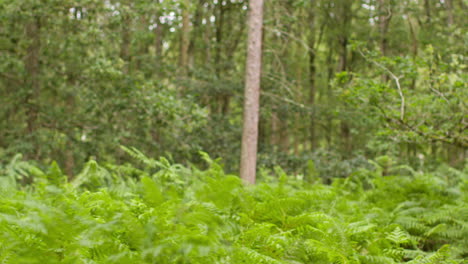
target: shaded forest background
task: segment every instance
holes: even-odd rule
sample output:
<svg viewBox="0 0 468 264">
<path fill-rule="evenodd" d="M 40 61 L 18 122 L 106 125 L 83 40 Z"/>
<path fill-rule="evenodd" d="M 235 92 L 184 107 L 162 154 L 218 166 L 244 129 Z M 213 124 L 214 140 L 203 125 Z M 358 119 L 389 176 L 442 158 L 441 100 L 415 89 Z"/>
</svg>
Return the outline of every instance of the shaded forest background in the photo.
<svg viewBox="0 0 468 264">
<path fill-rule="evenodd" d="M 119 145 L 135 147 L 150 156 L 166 156 L 179 162 L 201 163 L 200 150 L 221 158 L 227 171 L 237 171 L 239 165 L 246 44 L 247 1 L 168 0 L 142 1 L 116 0 L 48 0 L 4 1 L 0 2 L 0 161 L 8 161 L 17 153 L 23 153 L 26 158 L 46 163 L 55 160 L 64 167 L 69 176 L 76 174 L 88 159 L 124 163 L 128 157 Z M 259 155 L 259 168 L 270 168 L 278 164 L 293 174 L 316 170 L 322 175 L 345 176 L 374 157 L 384 167 L 394 163 L 407 163 L 416 168 L 431 168 L 443 163 L 463 168 L 468 144 L 467 126 L 466 47 L 466 0 L 269 0 L 265 4 Z"/>
</svg>

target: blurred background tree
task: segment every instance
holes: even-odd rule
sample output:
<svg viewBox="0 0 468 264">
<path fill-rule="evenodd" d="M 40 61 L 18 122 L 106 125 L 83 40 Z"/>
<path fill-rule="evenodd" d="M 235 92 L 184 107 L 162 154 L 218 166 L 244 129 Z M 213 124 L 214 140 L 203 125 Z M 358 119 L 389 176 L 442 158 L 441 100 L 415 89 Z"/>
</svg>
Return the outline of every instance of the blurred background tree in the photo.
<svg viewBox="0 0 468 264">
<path fill-rule="evenodd" d="M 109 161 L 126 161 L 119 145 L 135 147 L 152 156 L 168 156 L 180 162 L 201 162 L 198 152 L 202 150 L 222 159 L 227 171 L 238 171 L 241 139 L 243 88 L 245 68 L 248 0 L 207 1 L 165 0 L 142 1 L 114 0 L 0 0 L 0 160 L 8 160 L 17 153 L 23 153 L 27 158 L 47 162 L 57 160 L 71 176 L 90 158 Z M 434 166 L 441 163 L 464 166 L 467 148 L 466 25 L 464 0 L 272 0 L 265 3 L 263 59 L 259 154 L 260 167 L 272 168 L 278 164 L 291 173 L 308 173 L 308 160 L 316 162 L 314 168 L 323 175 L 344 176 L 376 156 L 389 155 L 415 166 Z"/>
</svg>

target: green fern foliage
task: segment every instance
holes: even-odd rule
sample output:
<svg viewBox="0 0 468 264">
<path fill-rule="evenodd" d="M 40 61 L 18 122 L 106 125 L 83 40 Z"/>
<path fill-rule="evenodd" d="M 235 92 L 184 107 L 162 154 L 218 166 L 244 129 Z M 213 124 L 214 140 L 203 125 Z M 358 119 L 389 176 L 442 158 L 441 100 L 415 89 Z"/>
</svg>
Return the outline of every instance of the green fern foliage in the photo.
<svg viewBox="0 0 468 264">
<path fill-rule="evenodd" d="M 204 159 L 208 165 L 208 169 L 189 168 L 170 162 L 166 159 L 152 159 L 135 149 L 123 149 L 138 161 L 133 165 L 100 164 L 92 160 L 87 163 L 80 174 L 70 181 L 55 163 L 42 170 L 18 157 L 0 168 L 0 263 L 10 264 L 57 263 L 285 263 L 387 264 L 402 263 L 423 264 L 462 263 L 468 256 L 468 235 L 467 176 L 462 172 L 452 173 L 453 178 L 448 181 L 443 177 L 415 172 L 408 176 L 382 176 L 373 171 L 360 171 L 349 178 L 336 180 L 330 185 L 324 185 L 315 181 L 305 182 L 295 177 L 289 177 L 277 167 L 282 176 L 277 180 L 270 179 L 255 186 L 243 186 L 237 176 L 225 174 L 221 165 L 204 154 Z"/>
</svg>

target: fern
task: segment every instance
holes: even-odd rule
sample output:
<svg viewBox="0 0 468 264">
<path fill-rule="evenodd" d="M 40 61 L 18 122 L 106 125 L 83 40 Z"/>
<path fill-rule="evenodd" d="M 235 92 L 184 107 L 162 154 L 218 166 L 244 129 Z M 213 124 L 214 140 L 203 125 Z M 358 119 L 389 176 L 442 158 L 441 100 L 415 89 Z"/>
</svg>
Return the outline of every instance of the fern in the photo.
<svg viewBox="0 0 468 264">
<path fill-rule="evenodd" d="M 276 172 L 281 175 L 281 180 L 270 180 L 254 186 L 244 187 L 238 177 L 225 174 L 218 162 L 205 156 L 208 166 L 206 170 L 187 168 L 164 159 L 155 160 L 147 157 L 137 150 L 128 148 L 127 152 L 138 160 L 143 167 L 130 165 L 99 164 L 91 159 L 71 183 L 55 163 L 43 171 L 19 158 L 4 166 L 0 178 L 0 263 L 252 263 L 364 263 L 461 263 L 468 253 L 466 195 L 460 189 L 465 188 L 462 181 L 453 181 L 453 185 L 440 187 L 440 179 L 432 179 L 439 176 L 414 174 L 410 176 L 362 177 L 337 181 L 331 186 L 314 183 L 310 184 L 288 176 L 277 167 Z M 33 184 L 22 187 L 24 178 L 34 178 Z M 454 189 L 447 195 L 446 187 Z"/>
</svg>

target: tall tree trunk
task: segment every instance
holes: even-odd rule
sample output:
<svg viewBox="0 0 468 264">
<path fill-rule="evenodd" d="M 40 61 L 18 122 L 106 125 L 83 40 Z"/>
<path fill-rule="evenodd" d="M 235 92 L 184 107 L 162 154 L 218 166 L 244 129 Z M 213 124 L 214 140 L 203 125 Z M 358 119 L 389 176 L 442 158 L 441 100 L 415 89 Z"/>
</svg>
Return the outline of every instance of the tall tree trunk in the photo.
<svg viewBox="0 0 468 264">
<path fill-rule="evenodd" d="M 188 71 L 188 53 L 190 42 L 190 18 L 189 7 L 190 3 L 189 0 L 185 0 L 182 12 L 182 21 L 181 42 L 180 49 L 179 66 L 180 66 L 184 76 L 185 75 L 186 75 Z"/>
<path fill-rule="evenodd" d="M 341 7 L 341 32 L 339 38 L 340 59 L 339 60 L 339 71 L 344 72 L 348 70 L 348 50 L 347 50 L 349 39 L 349 29 L 351 22 L 351 6 L 352 2 L 348 0 L 345 0 Z M 344 155 L 349 155 L 352 149 L 350 128 L 349 124 L 347 120 L 343 119 L 340 126 L 343 150 Z"/>
<path fill-rule="evenodd" d="M 205 15 L 206 24 L 205 25 L 205 30 L 203 34 L 204 39 L 204 49 L 205 47 L 204 55 L 204 59 L 206 63 L 212 64 L 212 57 L 211 52 L 212 46 L 211 48 L 212 28 L 212 23 L 210 19 L 211 18 L 211 14 L 208 9 Z"/>
<path fill-rule="evenodd" d="M 158 60 L 159 60 L 162 54 L 162 33 L 163 33 L 161 20 L 160 20 L 162 12 L 159 0 L 158 0 L 159 10 L 156 12 L 155 17 L 155 26 L 153 30 L 154 34 L 154 40 L 155 54 Z"/>
<path fill-rule="evenodd" d="M 379 25 L 380 41 L 379 46 L 382 56 L 387 56 L 387 47 L 388 41 L 387 34 L 392 14 L 390 3 L 387 2 L 387 0 L 378 0 L 379 20 Z M 389 78 L 388 74 L 383 73 L 381 78 L 383 82 L 387 82 Z"/>
<path fill-rule="evenodd" d="M 315 59 L 316 55 L 315 44 L 315 11 L 314 2 L 312 2 L 312 5 L 309 9 L 309 33 L 308 44 L 309 66 L 309 78 L 310 86 L 309 103 L 313 110 L 310 116 L 310 124 L 309 133 L 310 147 L 313 152 L 316 148 L 316 133 L 315 110 L 316 84 L 316 72 Z"/>
<path fill-rule="evenodd" d="M 412 59 L 413 63 L 416 63 L 416 59 L 418 52 L 418 41 L 416 33 L 413 25 L 411 21 L 411 18 L 408 14 L 407 16 L 407 21 L 409 26 L 412 43 L 411 48 Z M 413 77 L 412 77 L 410 89 L 413 90 L 415 89 L 416 83 L 416 76 L 415 76 Z"/>
<path fill-rule="evenodd" d="M 191 68 L 193 67 L 195 58 L 194 57 L 195 50 L 196 46 L 196 41 L 199 35 L 200 35 L 200 31 L 199 29 L 203 15 L 203 10 L 206 0 L 199 0 L 193 21 L 191 34 L 190 41 L 188 49 L 188 67 Z"/>
<path fill-rule="evenodd" d="M 447 13 L 447 20 L 448 26 L 450 26 L 454 24 L 453 6 L 453 4 L 452 0 L 445 0 L 445 4 Z"/>
<path fill-rule="evenodd" d="M 26 105 L 28 106 L 27 113 L 27 131 L 33 139 L 33 150 L 31 158 L 37 158 L 37 154 L 39 153 L 39 146 L 34 134 L 37 128 L 39 108 L 38 100 L 41 92 L 40 77 L 40 51 L 41 47 L 40 34 L 40 17 L 34 17 L 26 26 L 26 36 L 30 43 L 27 49 L 27 54 L 25 58 L 25 69 L 27 74 L 25 83 L 26 83 L 29 90 L 26 97 Z"/>
<path fill-rule="evenodd" d="M 72 143 L 69 141 L 67 144 L 67 148 L 65 152 L 65 172 L 69 180 L 73 178 L 74 175 L 75 161 Z"/>
<path fill-rule="evenodd" d="M 328 108 L 331 109 L 332 107 L 332 102 L 333 98 L 332 97 L 331 82 L 333 78 L 334 72 L 334 60 L 333 62 L 334 54 L 334 49 L 330 40 L 328 44 L 328 52 L 326 60 L 327 70 L 327 98 Z M 326 135 L 327 145 L 330 150 L 332 146 L 332 139 L 333 126 L 332 119 L 330 116 L 327 121 L 327 130 Z"/>
<path fill-rule="evenodd" d="M 145 55 L 148 51 L 148 46 L 146 41 L 139 41 L 137 44 L 138 48 L 137 55 L 136 53 L 136 58 L 135 69 L 139 71 L 141 71 L 143 67 L 143 62 Z M 139 19 L 138 30 L 143 33 L 144 31 L 145 35 L 149 25 L 148 26 L 148 21 L 146 15 L 142 14 Z"/>
<path fill-rule="evenodd" d="M 271 116 L 271 122 L 270 141 L 270 145 L 274 147 L 279 145 L 279 124 L 280 122 L 277 113 L 276 107 L 275 107 L 270 111 L 272 111 Z"/>
<path fill-rule="evenodd" d="M 431 11 L 430 0 L 424 0 L 424 7 L 426 18 L 426 23 L 431 23 L 432 18 L 431 17 Z"/>
<path fill-rule="evenodd" d="M 156 26 L 153 30 L 154 36 L 154 44 L 156 60 L 155 62 L 156 68 L 155 72 L 158 76 L 161 73 L 162 61 L 163 37 L 163 25 L 160 20 L 162 13 L 160 2 L 160 0 L 158 0 L 158 6 L 159 10 L 156 12 L 155 17 L 155 22 Z"/>
<path fill-rule="evenodd" d="M 298 156 L 299 154 L 299 149 L 301 144 L 303 143 L 301 137 L 300 137 L 302 130 L 301 132 L 300 125 L 300 115 L 297 111 L 294 116 L 294 123 L 295 131 L 295 135 L 293 139 L 293 145 L 294 155 Z"/>
<path fill-rule="evenodd" d="M 382 55 L 385 56 L 387 55 L 387 47 L 388 41 L 387 34 L 389 27 L 390 21 L 392 17 L 392 13 L 390 3 L 387 2 L 387 0 L 378 0 L 379 18 L 379 22 L 380 44 L 380 50 Z"/>
<path fill-rule="evenodd" d="M 129 14 L 124 13 L 123 15 L 121 39 L 120 53 L 120 57 L 125 63 L 125 65 L 123 71 L 126 74 L 128 74 L 130 69 L 130 46 L 131 42 L 130 27 L 131 19 Z"/>
<path fill-rule="evenodd" d="M 341 72 L 345 71 L 347 70 L 348 62 L 348 54 L 347 50 L 348 40 L 348 36 L 346 35 L 341 35 L 339 38 L 339 64 L 338 71 Z"/>
<path fill-rule="evenodd" d="M 219 81 L 221 77 L 223 65 L 222 58 L 223 32 L 225 17 L 225 12 L 226 10 L 223 4 L 223 1 L 219 1 L 215 6 L 215 12 L 216 16 L 215 25 L 215 35 L 214 60 L 215 74 Z M 220 114 L 224 111 L 223 106 L 226 102 L 223 102 L 223 95 L 219 93 L 215 95 L 215 100 L 212 100 L 210 107 L 210 112 Z"/>
<path fill-rule="evenodd" d="M 258 131 L 259 109 L 260 86 L 261 74 L 262 42 L 263 7 L 263 0 L 252 0 L 249 2 L 248 35 L 248 42 L 245 83 L 243 129 L 240 169 L 240 176 L 246 183 L 254 184 L 256 179 L 256 170 Z"/>
<path fill-rule="evenodd" d="M 217 77 L 219 78 L 221 74 L 221 67 L 222 69 L 221 63 L 223 35 L 224 18 L 225 14 L 225 9 L 221 0 L 217 5 L 218 7 L 218 11 L 216 15 L 216 19 L 215 24 L 216 24 L 215 33 L 216 42 L 215 47 L 215 68 L 216 66 L 215 72 Z"/>
<path fill-rule="evenodd" d="M 282 153 L 289 154 L 290 146 L 290 140 L 289 125 L 288 121 L 289 119 L 289 115 L 286 115 L 286 117 L 282 117 L 279 124 L 280 124 L 279 135 L 279 141 L 280 148 Z M 282 113 L 283 115 L 285 114 L 283 113 Z"/>
</svg>

